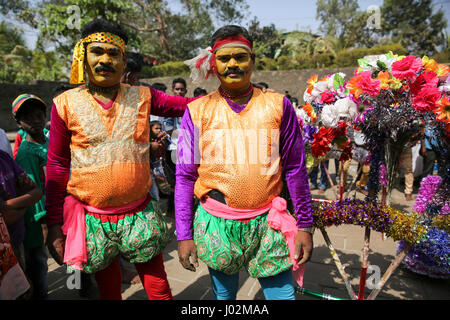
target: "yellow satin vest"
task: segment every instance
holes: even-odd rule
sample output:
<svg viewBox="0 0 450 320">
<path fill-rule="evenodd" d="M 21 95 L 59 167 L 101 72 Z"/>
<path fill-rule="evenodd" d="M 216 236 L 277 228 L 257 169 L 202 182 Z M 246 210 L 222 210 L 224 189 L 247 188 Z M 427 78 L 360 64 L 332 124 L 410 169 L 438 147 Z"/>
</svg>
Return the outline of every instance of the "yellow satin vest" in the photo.
<svg viewBox="0 0 450 320">
<path fill-rule="evenodd" d="M 283 110 L 283 95 L 272 92 L 264 93 L 255 87 L 252 97 L 242 112 L 236 114 L 217 90 L 201 98 L 190 103 L 188 107 L 193 124 L 199 132 L 199 139 L 200 163 L 198 169 L 198 178 L 195 184 L 194 193 L 200 199 L 213 189 L 219 190 L 224 194 L 228 205 L 235 208 L 250 209 L 259 208 L 271 202 L 273 198 L 279 195 L 282 189 L 281 168 L 281 160 L 279 152 L 279 135 Z"/>
<path fill-rule="evenodd" d="M 57 111 L 71 133 L 71 174 L 67 187 L 67 192 L 83 202 L 98 208 L 103 208 L 121 206 L 135 201 L 145 196 L 148 192 L 151 185 L 149 157 L 149 121 L 151 105 L 151 94 L 147 87 L 134 87 L 122 83 L 112 107 L 106 110 L 97 102 L 89 92 L 86 86 L 82 86 L 66 91 L 54 99 Z"/>
</svg>

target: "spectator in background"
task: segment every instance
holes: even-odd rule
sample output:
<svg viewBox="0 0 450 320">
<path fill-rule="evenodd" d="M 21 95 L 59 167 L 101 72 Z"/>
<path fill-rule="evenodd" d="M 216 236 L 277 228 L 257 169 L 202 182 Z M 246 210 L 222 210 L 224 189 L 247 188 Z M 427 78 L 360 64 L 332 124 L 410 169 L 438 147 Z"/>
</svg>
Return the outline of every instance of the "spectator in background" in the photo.
<svg viewBox="0 0 450 320">
<path fill-rule="evenodd" d="M 8 153 L 0 150 L 0 212 L 7 227 L 13 252 L 19 263 L 20 267 L 24 270 L 25 266 L 23 247 L 23 243 L 25 230 L 23 217 L 28 207 L 33 206 L 36 202 L 40 200 L 42 196 L 42 192 L 30 178 Z M 4 271 L 9 269 L 10 261 L 0 259 L 0 270 Z M 22 283 L 15 283 L 14 286 L 24 286 L 23 280 Z M 13 291 L 17 288 L 6 288 L 6 291 Z M 28 292 L 24 294 L 28 297 Z"/>
<path fill-rule="evenodd" d="M 134 86 L 139 84 L 140 77 L 140 73 L 142 69 L 142 63 L 143 65 L 142 57 L 137 53 L 127 53 L 127 63 L 126 68 L 123 73 L 121 81 L 123 83 L 129 84 Z"/>
<path fill-rule="evenodd" d="M 167 87 L 165 84 L 157 82 L 156 82 L 149 86 L 159 91 L 166 93 Z M 150 115 L 150 121 L 159 121 L 162 123 L 164 118 L 159 116 L 154 115 Z"/>
<path fill-rule="evenodd" d="M 5 131 L 4 130 L 0 128 L 0 150 L 2 150 L 9 154 L 12 158 L 13 155 L 11 145 Z"/>
<path fill-rule="evenodd" d="M 45 186 L 44 186 L 49 139 L 46 135 L 45 122 L 46 124 L 46 105 L 39 97 L 29 94 L 22 94 L 15 99 L 12 104 L 12 113 L 14 118 L 21 128 L 22 141 L 14 148 L 17 152 L 15 159 L 17 163 L 27 174 L 44 194 Z M 47 228 L 45 220 L 46 213 L 45 206 L 45 198 L 41 198 L 34 206 L 30 206 L 25 213 L 24 218 L 25 233 L 23 242 L 25 261 L 25 272 L 30 280 L 33 290 L 32 298 L 40 300 L 48 298 L 48 282 L 47 278 L 48 266 L 47 261 L 48 259 L 45 246 L 47 234 Z"/>
<path fill-rule="evenodd" d="M 203 96 L 207 95 L 207 91 L 205 89 L 198 87 L 194 90 L 194 97 Z"/>
</svg>

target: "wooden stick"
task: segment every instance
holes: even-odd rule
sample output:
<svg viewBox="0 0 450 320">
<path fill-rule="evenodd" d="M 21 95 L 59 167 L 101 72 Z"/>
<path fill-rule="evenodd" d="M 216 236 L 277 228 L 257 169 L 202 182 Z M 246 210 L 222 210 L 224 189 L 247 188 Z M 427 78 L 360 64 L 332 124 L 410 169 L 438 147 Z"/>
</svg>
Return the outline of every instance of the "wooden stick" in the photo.
<svg viewBox="0 0 450 320">
<path fill-rule="evenodd" d="M 352 300 L 356 300 L 356 296 L 354 292 L 350 283 L 349 277 L 344 268 L 335 249 L 334 248 L 324 227 L 320 228 L 320 229 L 325 241 L 327 244 L 329 250 L 339 272 L 341 276 L 344 281 L 347 291 L 349 295 Z"/>
<path fill-rule="evenodd" d="M 340 166 L 339 164 L 340 173 L 338 169 L 338 171 L 340 175 L 340 179 L 339 183 L 340 187 L 340 193 L 339 198 L 341 202 L 343 200 L 344 184 L 345 186 L 344 175 L 344 161 L 342 160 L 339 162 Z"/>
<path fill-rule="evenodd" d="M 345 197 L 345 198 L 349 198 L 348 197 L 353 187 L 356 183 L 357 179 L 359 175 L 362 170 L 362 167 L 364 166 L 361 165 L 357 172 L 355 177 L 354 178 L 348 191 L 346 192 Z"/>
<path fill-rule="evenodd" d="M 390 277 L 401 263 L 409 252 L 411 250 L 412 246 L 408 243 L 406 243 L 403 249 L 397 254 L 395 258 L 386 271 L 382 278 L 377 285 L 377 288 L 373 290 L 372 291 L 368 297 L 367 300 L 374 300 L 376 297 L 380 292 Z"/>
<path fill-rule="evenodd" d="M 337 201 L 339 198 L 336 191 L 333 183 L 326 166 L 325 165 L 323 166 L 328 179 L 330 183 L 332 189 L 336 199 Z"/>
<path fill-rule="evenodd" d="M 368 263 L 369 250 L 370 242 L 370 231 L 371 231 L 369 227 L 366 227 L 365 229 L 364 244 L 362 262 L 360 279 L 360 283 L 358 295 L 358 300 L 364 300 L 364 293 L 366 282 L 366 278 Z"/>
</svg>

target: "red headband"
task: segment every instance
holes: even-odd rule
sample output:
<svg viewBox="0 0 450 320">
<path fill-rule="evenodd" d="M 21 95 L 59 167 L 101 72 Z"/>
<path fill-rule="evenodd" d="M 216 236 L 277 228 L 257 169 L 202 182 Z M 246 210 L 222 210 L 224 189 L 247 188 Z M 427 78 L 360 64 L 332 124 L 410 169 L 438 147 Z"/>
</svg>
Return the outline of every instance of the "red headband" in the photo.
<svg viewBox="0 0 450 320">
<path fill-rule="evenodd" d="M 252 48 L 253 49 L 251 42 L 247 39 L 241 36 L 230 36 L 221 39 L 215 43 L 211 51 L 214 53 L 217 49 L 226 44 L 230 43 L 234 43 L 239 42 L 237 43 L 242 43 L 249 47 L 252 52 Z"/>
</svg>

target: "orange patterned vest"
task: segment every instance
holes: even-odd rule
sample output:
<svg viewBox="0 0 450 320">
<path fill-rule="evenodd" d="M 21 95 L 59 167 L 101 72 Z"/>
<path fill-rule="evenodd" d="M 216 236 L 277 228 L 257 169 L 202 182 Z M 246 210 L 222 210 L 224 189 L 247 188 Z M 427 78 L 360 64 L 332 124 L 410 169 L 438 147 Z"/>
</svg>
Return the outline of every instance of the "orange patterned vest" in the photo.
<svg viewBox="0 0 450 320">
<path fill-rule="evenodd" d="M 70 146 L 71 152 L 71 174 L 67 187 L 67 192 L 86 204 L 99 208 L 122 206 L 142 198 L 147 194 L 151 185 L 149 159 L 149 121 L 151 101 L 150 91 L 145 87 L 135 87 L 122 84 L 112 107 L 106 110 L 97 102 L 89 92 L 86 86 L 82 86 L 66 91 L 54 99 L 58 114 L 72 133 Z"/>
<path fill-rule="evenodd" d="M 216 91 L 190 103 L 188 106 L 193 124 L 199 131 L 199 138 L 200 164 L 198 170 L 199 177 L 195 184 L 194 193 L 200 199 L 213 189 L 219 190 L 224 194 L 228 205 L 232 207 L 246 209 L 259 208 L 269 203 L 275 197 L 279 195 L 282 189 L 281 168 L 281 159 L 279 153 L 279 136 L 283 107 L 283 95 L 276 93 L 268 92 L 264 93 L 255 87 L 252 97 L 243 111 L 238 114 L 233 111 L 223 97 Z"/>
</svg>

